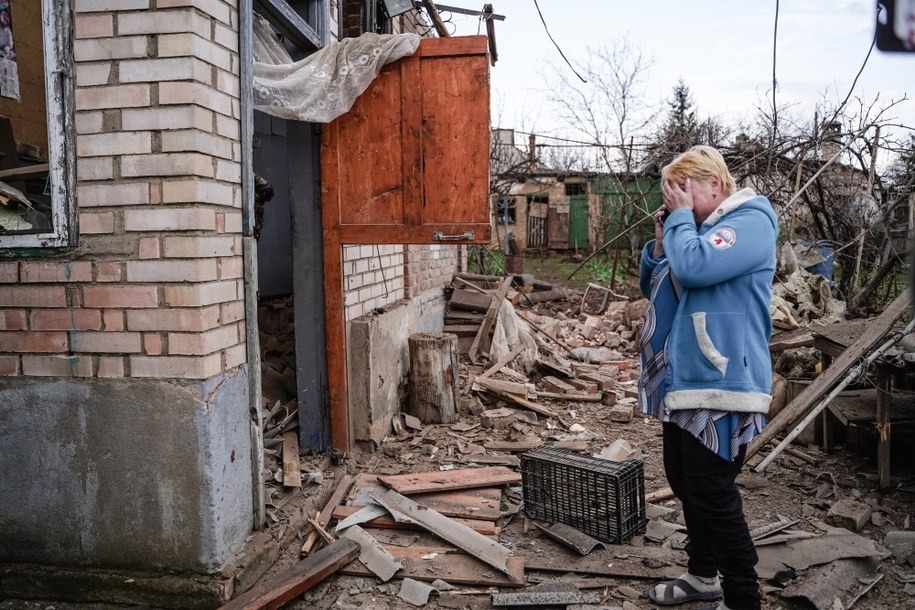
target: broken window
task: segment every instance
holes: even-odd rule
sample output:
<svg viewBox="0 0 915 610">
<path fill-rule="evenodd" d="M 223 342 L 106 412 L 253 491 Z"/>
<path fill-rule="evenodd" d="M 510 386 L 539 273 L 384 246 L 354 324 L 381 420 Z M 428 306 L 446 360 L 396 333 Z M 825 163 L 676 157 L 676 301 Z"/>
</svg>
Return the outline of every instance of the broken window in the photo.
<svg viewBox="0 0 915 610">
<path fill-rule="evenodd" d="M 0 248 L 71 246 L 73 238 L 75 160 L 73 156 L 71 57 L 70 33 L 72 29 L 69 3 L 52 0 L 37 2 L 15 2 L 0 0 Z"/>
<path fill-rule="evenodd" d="M 516 207 L 514 199 L 508 198 L 503 198 L 498 201 L 497 208 L 497 224 L 499 225 L 516 223 Z"/>
<path fill-rule="evenodd" d="M 564 185 L 565 189 L 565 195 L 568 197 L 576 196 L 585 195 L 586 193 L 585 183 L 570 183 L 566 182 Z"/>
</svg>

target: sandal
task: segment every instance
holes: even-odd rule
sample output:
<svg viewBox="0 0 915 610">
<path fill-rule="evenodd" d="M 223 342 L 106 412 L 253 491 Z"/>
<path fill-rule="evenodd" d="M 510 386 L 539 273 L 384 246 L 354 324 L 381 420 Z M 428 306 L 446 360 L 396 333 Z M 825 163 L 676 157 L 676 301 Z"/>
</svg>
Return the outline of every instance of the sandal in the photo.
<svg viewBox="0 0 915 610">
<path fill-rule="evenodd" d="M 720 588 L 709 591 L 699 591 L 687 581 L 680 578 L 659 583 L 663 588 L 663 594 L 659 597 L 655 592 L 658 585 L 649 589 L 648 595 L 651 601 L 659 605 L 672 605 L 684 603 L 697 600 L 708 601 L 716 600 L 721 598 L 723 593 Z M 676 592 L 677 588 L 681 592 Z"/>
</svg>

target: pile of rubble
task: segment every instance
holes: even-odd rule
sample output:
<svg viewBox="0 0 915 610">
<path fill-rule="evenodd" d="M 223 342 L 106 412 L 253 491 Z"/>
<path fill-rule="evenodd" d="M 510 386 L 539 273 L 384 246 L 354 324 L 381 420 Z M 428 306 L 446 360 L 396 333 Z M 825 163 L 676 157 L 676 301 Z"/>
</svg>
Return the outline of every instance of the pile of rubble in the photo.
<svg viewBox="0 0 915 610">
<path fill-rule="evenodd" d="M 259 601 L 273 604 L 282 590 L 294 608 L 398 608 L 418 606 L 460 608 L 534 607 L 548 602 L 556 607 L 646 609 L 646 589 L 656 580 L 678 576 L 686 568 L 684 520 L 662 474 L 660 428 L 656 421 L 634 416 L 638 336 L 646 302 L 613 301 L 602 314 L 575 313 L 575 298 L 525 303 L 518 290 L 539 285 L 524 278 L 456 278 L 444 324 L 460 328 L 459 402 L 455 420 L 439 423 L 424 422 L 405 412 L 394 417 L 391 431 L 375 452 L 352 454 L 345 474 L 328 463 L 303 463 L 301 469 L 324 475 L 325 503 L 291 511 L 289 491 L 272 499 L 269 513 L 277 535 L 295 543 L 304 558 L 256 588 Z M 875 493 L 876 474 L 861 472 L 860 457 L 825 453 L 813 446 L 789 449 L 767 472 L 781 482 L 772 486 L 767 478 L 749 472 L 738 478 L 760 560 L 766 602 L 785 608 L 845 609 L 875 598 L 888 606 L 906 606 L 915 594 L 915 534 L 910 529 L 912 481 L 901 480 L 894 493 Z M 589 538 L 574 515 L 558 515 L 557 521 L 536 519 L 524 487 L 525 457 L 546 447 L 575 459 L 637 465 L 645 477 L 637 510 L 642 526 L 623 541 Z M 809 348 L 809 336 L 776 337 L 774 355 Z M 564 488 L 552 494 L 586 497 L 594 491 Z M 570 305 L 550 315 L 541 310 L 546 302 Z M 554 288 L 542 285 L 526 294 L 555 292 Z M 303 521 L 311 526 L 308 536 L 295 531 Z M 341 575 L 316 586 L 316 582 L 333 571 Z M 758 467 L 763 455 L 753 455 L 747 466 Z M 294 478 L 321 483 L 305 473 Z"/>
</svg>

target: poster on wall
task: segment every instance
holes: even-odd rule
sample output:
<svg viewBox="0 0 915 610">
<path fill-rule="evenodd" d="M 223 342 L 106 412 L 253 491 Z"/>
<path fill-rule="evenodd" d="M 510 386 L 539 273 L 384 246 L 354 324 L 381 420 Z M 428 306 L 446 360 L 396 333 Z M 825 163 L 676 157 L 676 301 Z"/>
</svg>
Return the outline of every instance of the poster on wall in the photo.
<svg viewBox="0 0 915 610">
<path fill-rule="evenodd" d="M 0 0 L 0 96 L 20 100 L 18 70 L 14 42 L 11 0 Z"/>
</svg>

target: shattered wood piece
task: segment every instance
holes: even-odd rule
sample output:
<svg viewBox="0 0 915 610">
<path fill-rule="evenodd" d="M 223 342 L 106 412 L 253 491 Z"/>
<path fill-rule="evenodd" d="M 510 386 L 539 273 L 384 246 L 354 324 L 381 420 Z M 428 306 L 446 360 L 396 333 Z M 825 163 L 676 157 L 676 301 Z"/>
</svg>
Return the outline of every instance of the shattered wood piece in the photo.
<svg viewBox="0 0 915 610">
<path fill-rule="evenodd" d="M 359 561 L 384 582 L 390 580 L 397 571 L 404 567 L 382 547 L 380 543 L 358 525 L 352 525 L 340 536 L 357 542 L 360 546 Z"/>
<path fill-rule="evenodd" d="M 413 547 L 405 548 L 383 545 L 388 552 L 404 566 L 399 575 L 426 582 L 444 578 L 451 583 L 462 585 L 490 587 L 516 587 L 524 585 L 524 559 L 514 556 L 509 559 L 508 566 L 512 576 L 505 576 L 475 558 L 444 545 L 434 548 Z M 358 562 L 354 562 L 341 569 L 342 574 L 371 577 L 372 573 Z"/>
<path fill-rule="evenodd" d="M 503 392 L 510 393 L 525 398 L 529 398 L 531 391 L 531 387 L 529 383 L 520 383 L 489 378 L 482 378 L 478 377 L 475 381 L 471 389 L 478 392 L 482 389 L 498 392 Z"/>
<path fill-rule="evenodd" d="M 485 316 L 471 347 L 468 355 L 471 361 L 475 363 L 479 362 L 480 355 L 489 352 L 490 342 L 490 336 L 499 310 L 511 284 L 512 279 L 510 275 L 503 281 L 495 295 L 493 295 Z"/>
<path fill-rule="evenodd" d="M 489 487 L 506 484 L 515 485 L 521 483 L 521 474 L 504 467 L 491 467 L 487 468 L 454 470 L 447 472 L 429 472 L 377 477 L 380 482 L 401 494 L 407 495 L 426 492 Z"/>
<path fill-rule="evenodd" d="M 646 502 L 658 502 L 673 498 L 674 494 L 670 486 L 665 488 L 652 492 L 646 494 L 645 499 Z"/>
<path fill-rule="evenodd" d="M 552 444 L 553 448 L 579 452 L 585 452 L 589 451 L 589 445 L 587 441 L 557 441 Z"/>
<path fill-rule="evenodd" d="M 570 378 L 574 376 L 570 361 L 560 357 L 554 353 L 545 356 L 542 352 L 537 355 L 537 363 L 538 367 L 547 374 L 558 375 L 566 378 Z M 572 355 L 572 351 L 568 348 L 565 349 Z"/>
<path fill-rule="evenodd" d="M 472 463 L 492 465 L 498 465 L 516 467 L 520 467 L 520 459 L 516 456 L 509 455 L 507 456 L 500 456 L 481 454 L 476 454 L 467 456 L 466 460 Z"/>
<path fill-rule="evenodd" d="M 805 331 L 802 335 L 798 336 L 794 335 L 790 337 L 781 338 L 781 334 L 775 336 L 769 344 L 770 353 L 779 353 L 788 350 L 804 347 L 812 347 L 814 343 L 813 334 L 809 331 Z"/>
<path fill-rule="evenodd" d="M 811 456 L 803 451 L 794 447 L 787 447 L 783 450 L 788 454 L 798 458 L 807 463 L 813 465 L 818 465 L 820 461 L 817 457 Z"/>
<path fill-rule="evenodd" d="M 335 530 L 338 534 L 343 532 L 346 529 L 354 525 L 359 525 L 389 514 L 385 508 L 377 504 L 373 503 L 363 507 L 356 512 L 339 521 L 336 526 Z"/>
<path fill-rule="evenodd" d="M 516 357 L 524 350 L 524 345 L 518 345 L 513 351 L 491 367 L 483 372 L 481 375 L 477 376 L 477 380 L 488 378 L 495 373 L 501 371 Z"/>
<path fill-rule="evenodd" d="M 339 540 L 300 561 L 290 568 L 270 579 L 260 583 L 238 597 L 223 606 L 221 610 L 265 610 L 278 608 L 299 596 L 358 557 L 360 550 L 359 544 L 351 540 Z"/>
<path fill-rule="evenodd" d="M 530 305 L 551 301 L 565 300 L 567 298 L 565 293 L 561 290 L 553 290 L 533 292 L 527 295 L 525 302 Z"/>
<path fill-rule="evenodd" d="M 549 391 L 559 394 L 564 394 L 575 393 L 577 388 L 569 383 L 551 375 L 549 376 L 544 376 L 541 380 L 541 384 Z"/>
<path fill-rule="evenodd" d="M 540 440 L 532 440 L 528 441 L 489 441 L 484 444 L 485 449 L 494 451 L 523 452 L 534 449 L 542 445 L 544 441 Z"/>
<path fill-rule="evenodd" d="M 315 530 L 327 543 L 331 543 L 336 541 L 336 538 L 324 529 L 324 527 L 317 521 L 315 517 L 307 517 L 306 521 L 313 526 Z"/>
<path fill-rule="evenodd" d="M 398 597 L 408 603 L 415 606 L 422 606 L 428 603 L 431 593 L 437 590 L 436 588 L 411 578 L 404 578 L 402 582 Z"/>
<path fill-rule="evenodd" d="M 774 439 L 776 435 L 795 424 L 804 417 L 808 410 L 813 408 L 818 399 L 838 382 L 860 359 L 865 354 L 875 347 L 907 308 L 911 299 L 906 290 L 883 311 L 881 315 L 869 323 L 867 330 L 838 357 L 834 359 L 830 366 L 785 407 L 747 447 L 745 459 L 749 458 Z"/>
<path fill-rule="evenodd" d="M 465 518 L 451 517 L 458 522 L 485 536 L 493 536 L 498 534 L 498 530 L 493 521 Z M 363 525 L 372 527 L 396 529 L 410 529 L 412 525 L 399 523 L 389 516 L 375 518 Z M 343 519 L 361 509 L 356 507 L 344 506 L 338 506 L 334 512 L 334 518 Z"/>
<path fill-rule="evenodd" d="M 474 337 L 478 331 L 479 326 L 470 324 L 445 324 L 442 332 L 446 333 L 453 334 L 459 337 Z"/>
<path fill-rule="evenodd" d="M 456 289 L 453 292 L 449 301 L 449 307 L 456 310 L 486 313 L 491 302 L 491 294 L 481 294 L 470 290 Z"/>
<path fill-rule="evenodd" d="M 782 531 L 798 523 L 800 519 L 784 521 L 783 520 L 765 525 L 750 531 L 751 540 L 758 540 Z"/>
<path fill-rule="evenodd" d="M 382 496 L 376 496 L 376 500 L 390 510 L 402 513 L 426 529 L 505 574 L 513 577 L 507 563 L 512 554 L 507 548 L 446 517 L 435 511 L 422 507 L 394 490 L 390 490 Z"/>
<path fill-rule="evenodd" d="M 318 516 L 317 521 L 326 527 L 329 523 L 334 510 L 341 502 L 348 492 L 355 479 L 352 475 L 344 475 L 340 480 L 332 494 Z M 318 537 L 317 531 L 312 531 L 308 535 L 301 549 L 301 554 L 309 554 Z"/>
<path fill-rule="evenodd" d="M 540 606 L 565 606 L 573 604 L 598 604 L 601 600 L 600 594 L 596 592 L 582 592 L 573 584 L 554 581 L 542 583 L 523 592 L 492 594 L 492 605 L 496 607 L 522 607 L 526 608 Z"/>
<path fill-rule="evenodd" d="M 445 323 L 466 324 L 472 324 L 476 327 L 483 321 L 484 315 L 476 312 L 457 310 L 453 310 L 449 309 L 445 315 Z"/>
<path fill-rule="evenodd" d="M 568 546 L 582 555 L 587 555 L 596 547 L 606 548 L 605 544 L 595 539 L 583 532 L 563 523 L 555 523 L 549 527 L 545 527 L 540 525 L 535 522 L 535 526 L 551 538 Z"/>
<path fill-rule="evenodd" d="M 553 410 L 528 400 L 507 392 L 503 392 L 492 389 L 487 389 L 488 392 L 502 399 L 507 402 L 517 406 L 521 406 L 534 412 L 549 417 L 557 417 L 557 414 Z"/>
<path fill-rule="evenodd" d="M 283 433 L 283 485 L 287 487 L 301 487 L 301 475 L 299 461 L 299 454 L 298 435 L 296 430 Z"/>
</svg>

